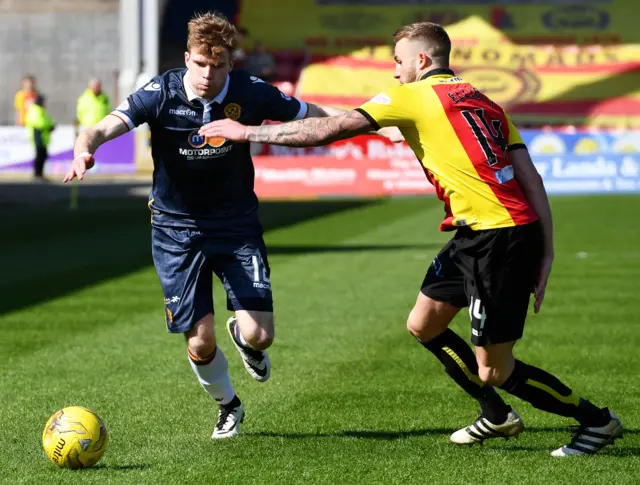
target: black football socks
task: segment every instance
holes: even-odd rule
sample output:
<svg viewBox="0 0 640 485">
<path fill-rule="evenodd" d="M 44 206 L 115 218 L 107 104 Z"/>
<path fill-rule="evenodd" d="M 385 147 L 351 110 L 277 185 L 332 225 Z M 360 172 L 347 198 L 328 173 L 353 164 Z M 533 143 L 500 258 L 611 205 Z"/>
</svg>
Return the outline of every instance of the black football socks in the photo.
<svg viewBox="0 0 640 485">
<path fill-rule="evenodd" d="M 590 402 L 582 398 L 555 377 L 543 370 L 516 360 L 514 370 L 510 376 L 500 388 L 513 395 L 532 404 L 536 408 L 559 415 L 576 419 L 581 425 L 595 427 L 605 426 L 611 418 L 607 410 L 599 408 Z"/>
<path fill-rule="evenodd" d="M 484 384 L 478 377 L 478 368 L 475 356 L 470 346 L 458 335 L 450 329 L 426 343 L 420 342 L 424 347 L 435 355 L 444 366 L 447 374 L 468 394 L 479 402 L 481 407 L 483 416 L 493 424 L 500 424 L 506 421 L 508 413 L 511 411 L 511 407 L 507 405 L 492 386 Z"/>
</svg>

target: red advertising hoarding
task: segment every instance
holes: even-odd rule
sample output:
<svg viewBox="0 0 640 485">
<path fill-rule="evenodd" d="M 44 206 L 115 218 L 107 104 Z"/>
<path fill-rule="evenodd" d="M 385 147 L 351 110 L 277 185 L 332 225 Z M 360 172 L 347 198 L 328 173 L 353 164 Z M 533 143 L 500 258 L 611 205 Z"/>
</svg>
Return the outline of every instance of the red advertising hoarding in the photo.
<svg viewBox="0 0 640 485">
<path fill-rule="evenodd" d="M 256 172 L 255 187 L 257 195 L 262 198 L 300 198 L 330 196 L 351 196 L 370 197 L 390 195 L 409 195 L 434 193 L 434 188 L 426 178 L 422 167 L 411 150 L 405 143 L 395 144 L 379 136 L 362 136 L 353 139 L 340 141 L 326 147 L 306 148 L 290 148 L 274 146 L 253 146 L 254 162 Z"/>
</svg>

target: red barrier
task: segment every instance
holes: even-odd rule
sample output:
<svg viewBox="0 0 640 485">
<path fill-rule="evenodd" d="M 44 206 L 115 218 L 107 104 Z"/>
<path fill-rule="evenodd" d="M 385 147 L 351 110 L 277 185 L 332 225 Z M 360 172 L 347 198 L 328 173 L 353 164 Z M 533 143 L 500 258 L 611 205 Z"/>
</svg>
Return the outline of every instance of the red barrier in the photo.
<svg viewBox="0 0 640 485">
<path fill-rule="evenodd" d="M 253 144 L 252 149 L 256 173 L 255 186 L 258 196 L 262 198 L 302 198 L 326 196 L 349 196 L 370 197 L 390 195 L 406 195 L 434 193 L 434 188 L 426 178 L 421 165 L 406 143 L 395 144 L 382 137 L 371 135 L 336 142 L 328 146 L 311 148 L 294 148 Z"/>
<path fill-rule="evenodd" d="M 434 193 L 434 188 L 427 180 L 420 164 L 417 160 L 388 159 L 347 158 L 341 159 L 329 156 L 310 156 L 301 157 L 255 156 L 254 161 L 256 173 L 255 190 L 259 198 L 309 198 L 325 196 L 351 196 L 368 197 L 391 195 L 406 195 Z"/>
<path fill-rule="evenodd" d="M 406 143 L 395 144 L 386 138 L 374 135 L 365 135 L 338 141 L 326 146 L 306 148 L 298 148 L 252 143 L 252 155 L 264 155 L 293 157 L 311 155 L 331 156 L 339 159 L 352 158 L 359 160 L 367 158 L 372 159 L 397 159 L 416 160 L 414 153 Z M 268 122 L 264 124 L 272 124 Z"/>
</svg>

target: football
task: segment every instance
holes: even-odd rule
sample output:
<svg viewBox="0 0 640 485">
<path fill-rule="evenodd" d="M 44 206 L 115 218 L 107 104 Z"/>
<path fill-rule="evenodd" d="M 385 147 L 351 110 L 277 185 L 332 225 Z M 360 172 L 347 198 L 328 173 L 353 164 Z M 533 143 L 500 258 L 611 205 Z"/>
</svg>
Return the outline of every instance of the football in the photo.
<svg viewBox="0 0 640 485">
<path fill-rule="evenodd" d="M 76 406 L 72 406 L 61 409 L 51 416 L 45 427 L 42 439 L 44 451 L 53 463 L 62 468 L 78 469 L 91 467 L 99 461 L 104 454 L 108 440 L 107 430 L 101 418 L 94 412 L 87 408 Z"/>
</svg>

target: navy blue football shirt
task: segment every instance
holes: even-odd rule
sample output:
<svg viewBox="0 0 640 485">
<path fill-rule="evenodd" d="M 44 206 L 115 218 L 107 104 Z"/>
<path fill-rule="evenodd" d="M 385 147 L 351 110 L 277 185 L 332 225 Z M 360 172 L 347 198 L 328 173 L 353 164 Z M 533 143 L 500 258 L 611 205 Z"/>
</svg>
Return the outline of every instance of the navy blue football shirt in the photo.
<svg viewBox="0 0 640 485">
<path fill-rule="evenodd" d="M 254 168 L 248 143 L 237 143 L 221 138 L 205 138 L 198 134 L 199 127 L 210 121 L 229 118 L 246 125 L 260 125 L 264 120 L 287 121 L 303 118 L 307 112 L 306 103 L 287 96 L 275 87 L 242 71 L 231 71 L 222 90 L 211 102 L 197 97 L 184 78 L 188 69 L 174 69 L 154 78 L 146 85 L 128 97 L 112 114 L 119 117 L 131 129 L 146 122 L 150 125 L 152 156 L 154 162 L 153 187 L 150 199 L 153 224 L 166 227 L 186 227 L 232 234 L 242 234 L 262 232 L 257 215 L 258 202 L 254 190 Z"/>
</svg>

